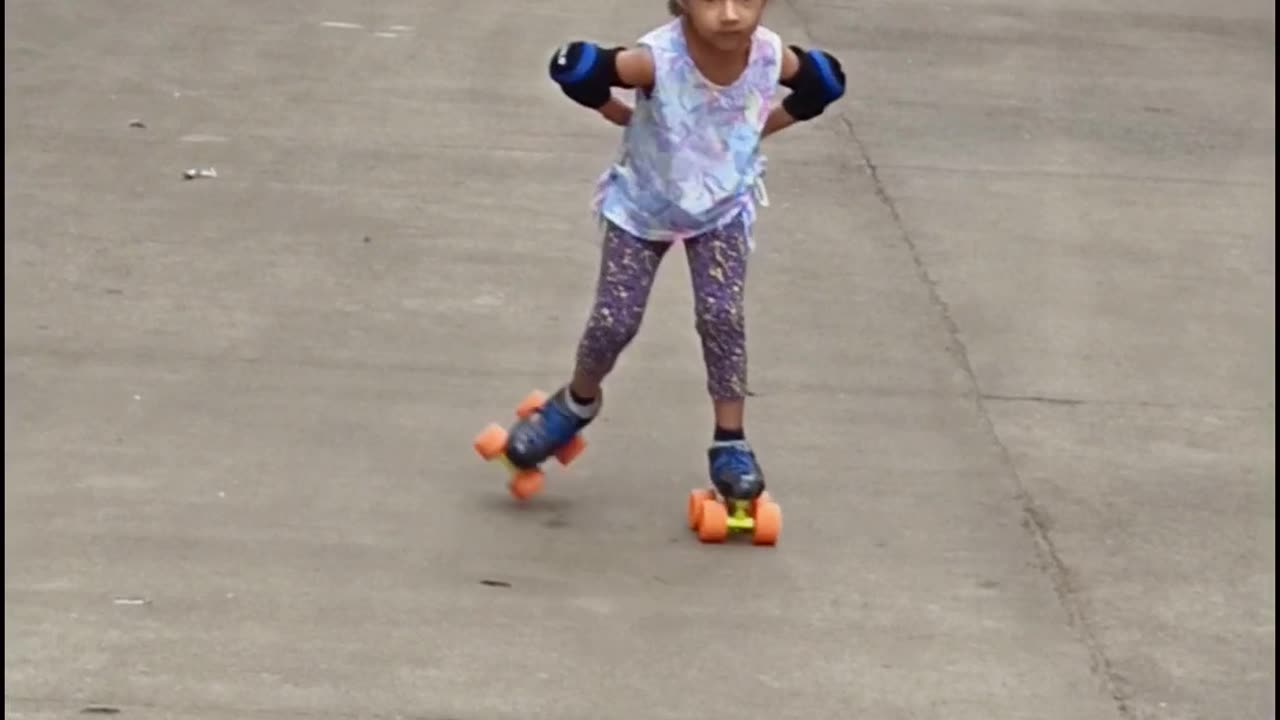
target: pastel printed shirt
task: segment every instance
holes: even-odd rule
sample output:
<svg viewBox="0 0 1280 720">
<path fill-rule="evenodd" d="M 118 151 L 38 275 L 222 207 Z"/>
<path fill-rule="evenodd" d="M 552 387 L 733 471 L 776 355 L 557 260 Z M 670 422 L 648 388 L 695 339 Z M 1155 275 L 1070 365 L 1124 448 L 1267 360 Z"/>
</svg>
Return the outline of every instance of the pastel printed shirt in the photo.
<svg viewBox="0 0 1280 720">
<path fill-rule="evenodd" d="M 778 35 L 760 26 L 753 35 L 747 68 L 731 86 L 717 86 L 702 76 L 689 55 L 680 19 L 676 19 L 644 35 L 638 42 L 652 53 L 656 78 L 650 94 L 637 88 L 634 112 L 624 134 L 619 158 L 601 178 L 594 203 L 595 212 L 633 235 L 658 242 L 682 240 L 722 227 L 745 213 L 748 224 L 755 219 L 755 199 L 763 199 L 762 179 L 765 161 L 759 150 L 761 136 L 778 85 L 783 49 Z"/>
</svg>

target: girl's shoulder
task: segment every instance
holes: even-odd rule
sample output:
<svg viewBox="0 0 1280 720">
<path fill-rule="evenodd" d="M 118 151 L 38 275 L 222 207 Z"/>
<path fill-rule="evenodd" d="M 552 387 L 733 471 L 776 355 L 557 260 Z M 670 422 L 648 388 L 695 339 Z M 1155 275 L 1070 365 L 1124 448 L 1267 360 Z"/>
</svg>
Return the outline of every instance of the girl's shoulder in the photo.
<svg viewBox="0 0 1280 720">
<path fill-rule="evenodd" d="M 651 29 L 639 37 L 637 41 L 638 45 L 652 49 L 665 50 L 673 50 L 679 47 L 683 42 L 682 24 L 680 18 L 675 18 L 659 26 Z"/>
<path fill-rule="evenodd" d="M 776 53 L 780 55 L 783 48 L 783 43 L 780 34 L 763 25 L 758 25 L 753 34 L 753 40 L 771 49 Z"/>
</svg>

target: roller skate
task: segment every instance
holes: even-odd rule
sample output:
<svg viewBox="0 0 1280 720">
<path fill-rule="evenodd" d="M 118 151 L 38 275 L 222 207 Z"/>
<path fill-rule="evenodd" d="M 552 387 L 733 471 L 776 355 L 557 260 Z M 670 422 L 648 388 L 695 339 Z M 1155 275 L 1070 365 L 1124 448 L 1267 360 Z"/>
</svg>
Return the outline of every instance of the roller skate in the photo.
<svg viewBox="0 0 1280 720">
<path fill-rule="evenodd" d="M 534 390 L 514 409 L 518 420 L 509 430 L 496 423 L 491 423 L 474 438 L 473 447 L 484 460 L 502 462 L 512 472 L 507 488 L 516 499 L 525 500 L 540 492 L 545 482 L 544 473 L 540 466 L 549 457 L 554 456 L 564 467 L 570 464 L 586 448 L 586 441 L 579 433 L 592 420 L 579 417 L 567 404 L 567 387 L 559 390 L 549 398 L 542 391 Z"/>
<path fill-rule="evenodd" d="M 759 545 L 775 545 L 781 529 L 781 509 L 765 490 L 764 475 L 749 444 L 744 439 L 714 443 L 708 451 L 711 487 L 691 490 L 688 500 L 688 520 L 690 529 L 696 531 L 699 540 L 705 543 L 723 542 L 730 533 L 751 532 L 753 543 Z"/>
</svg>

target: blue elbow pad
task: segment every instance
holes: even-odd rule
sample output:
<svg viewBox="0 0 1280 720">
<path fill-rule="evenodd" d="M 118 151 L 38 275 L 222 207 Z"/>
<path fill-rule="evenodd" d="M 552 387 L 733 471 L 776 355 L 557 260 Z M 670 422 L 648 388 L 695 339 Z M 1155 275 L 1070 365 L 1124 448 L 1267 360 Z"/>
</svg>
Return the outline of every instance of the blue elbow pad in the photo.
<svg viewBox="0 0 1280 720">
<path fill-rule="evenodd" d="M 822 114 L 826 107 L 843 96 L 846 85 L 846 78 L 839 60 L 829 53 L 819 50 L 805 50 L 797 46 L 790 46 L 800 60 L 800 67 L 793 77 L 780 83 L 794 91 L 782 102 L 784 110 L 797 120 L 806 121 Z"/>
<path fill-rule="evenodd" d="M 623 48 L 603 48 L 593 43 L 581 41 L 575 41 L 558 48 L 550 59 L 549 74 L 552 80 L 558 84 L 566 95 L 581 105 L 594 109 L 602 107 L 611 97 L 611 87 L 623 85 L 617 73 L 616 56 Z"/>
</svg>

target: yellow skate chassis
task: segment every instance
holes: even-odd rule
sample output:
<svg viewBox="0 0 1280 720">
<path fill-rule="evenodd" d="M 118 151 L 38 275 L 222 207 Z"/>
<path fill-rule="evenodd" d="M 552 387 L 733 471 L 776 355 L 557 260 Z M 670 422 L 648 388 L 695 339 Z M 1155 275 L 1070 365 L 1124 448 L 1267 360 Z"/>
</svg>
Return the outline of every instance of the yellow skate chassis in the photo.
<svg viewBox="0 0 1280 720">
<path fill-rule="evenodd" d="M 781 508 L 766 491 L 754 500 L 727 500 L 713 489 L 701 488 L 689 492 L 687 512 L 689 526 L 703 543 L 717 543 L 725 541 L 731 533 L 751 533 L 753 543 L 757 545 L 775 545 L 780 534 L 782 523 Z"/>
</svg>

